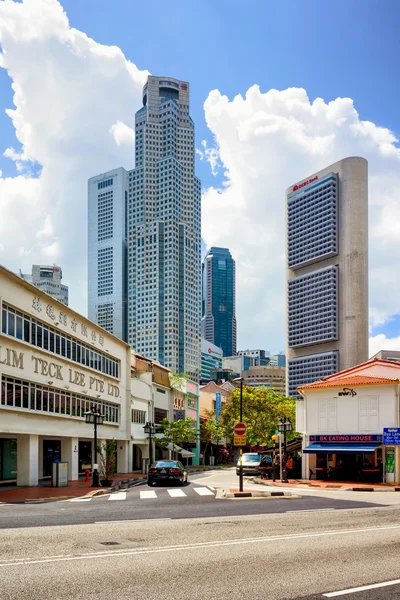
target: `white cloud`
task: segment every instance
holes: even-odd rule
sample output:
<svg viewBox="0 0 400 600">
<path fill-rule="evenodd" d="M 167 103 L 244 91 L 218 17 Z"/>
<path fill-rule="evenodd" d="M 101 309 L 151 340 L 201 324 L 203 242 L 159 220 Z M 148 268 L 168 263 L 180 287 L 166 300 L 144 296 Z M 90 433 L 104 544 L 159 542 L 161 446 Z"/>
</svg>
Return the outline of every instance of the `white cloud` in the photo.
<svg viewBox="0 0 400 600">
<path fill-rule="evenodd" d="M 400 351 L 400 336 L 393 338 L 388 338 L 383 334 L 379 334 L 375 336 L 369 338 L 369 357 L 373 356 L 381 350 L 395 350 Z"/>
<path fill-rule="evenodd" d="M 12 81 L 15 107 L 6 111 L 12 120 L 21 149 L 4 148 L 0 151 L 16 163 L 19 176 L 5 178 L 0 174 L 0 238 L 5 250 L 1 253 L 1 263 L 16 271 L 30 272 L 31 264 L 57 261 L 62 266 L 65 282 L 71 286 L 71 305 L 86 313 L 86 282 L 86 272 L 87 236 L 87 178 L 119 166 L 133 167 L 133 131 L 128 124 L 133 124 L 135 110 L 141 106 L 141 91 L 147 77 L 147 72 L 138 70 L 134 64 L 127 60 L 119 48 L 98 44 L 83 33 L 70 27 L 67 16 L 57 0 L 23 0 L 23 2 L 0 2 L 0 67 L 6 69 Z M 32 177 L 33 167 L 41 172 L 38 177 Z"/>
<path fill-rule="evenodd" d="M 263 94 L 256 85 L 249 89 L 243 98 L 240 94 L 231 101 L 217 90 L 211 91 L 204 105 L 207 123 L 215 139 L 215 150 L 225 172 L 225 189 L 208 188 L 203 194 L 203 237 L 207 245 L 229 246 L 237 262 L 237 306 L 239 346 L 265 347 L 276 351 L 285 346 L 285 189 L 298 180 L 346 156 L 357 155 L 366 157 L 369 162 L 370 186 L 370 315 L 373 326 L 382 323 L 399 311 L 400 279 L 396 276 L 399 268 L 398 241 L 400 237 L 400 151 L 396 146 L 396 138 L 389 130 L 366 121 L 361 121 L 351 98 L 340 98 L 327 102 L 320 98 L 310 101 L 304 89 L 271 90 Z"/>
</svg>

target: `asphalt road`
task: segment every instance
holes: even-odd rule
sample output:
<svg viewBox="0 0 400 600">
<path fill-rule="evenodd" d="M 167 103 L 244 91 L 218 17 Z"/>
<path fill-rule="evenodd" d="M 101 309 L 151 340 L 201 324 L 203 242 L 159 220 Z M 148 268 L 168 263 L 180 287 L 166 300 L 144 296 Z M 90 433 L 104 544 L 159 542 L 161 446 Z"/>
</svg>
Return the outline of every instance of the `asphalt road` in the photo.
<svg viewBox="0 0 400 600">
<path fill-rule="evenodd" d="M 183 487 L 159 486 L 150 489 L 147 484 L 109 495 L 87 499 L 37 503 L 6 505 L 0 506 L 0 528 L 45 527 L 61 525 L 92 524 L 100 522 L 163 519 L 207 518 L 211 517 L 286 513 L 290 515 L 293 511 L 338 510 L 379 506 L 370 495 L 367 502 L 357 501 L 354 495 L 351 499 L 316 496 L 242 499 L 236 500 L 215 498 L 216 488 L 207 485 L 209 477 L 196 479 L 196 483 L 192 482 Z"/>
<path fill-rule="evenodd" d="M 399 550 L 400 516 L 397 506 L 323 512 L 249 515 L 192 519 L 109 522 L 100 524 L 2 529 L 0 549 L 0 599 L 5 600 L 88 600 L 92 599 L 145 600 L 177 600 L 217 598 L 235 600 L 249 598 L 282 600 L 297 599 L 322 600 L 333 592 L 400 578 Z M 392 600 L 398 597 L 399 585 L 337 596 L 346 600 Z"/>
</svg>

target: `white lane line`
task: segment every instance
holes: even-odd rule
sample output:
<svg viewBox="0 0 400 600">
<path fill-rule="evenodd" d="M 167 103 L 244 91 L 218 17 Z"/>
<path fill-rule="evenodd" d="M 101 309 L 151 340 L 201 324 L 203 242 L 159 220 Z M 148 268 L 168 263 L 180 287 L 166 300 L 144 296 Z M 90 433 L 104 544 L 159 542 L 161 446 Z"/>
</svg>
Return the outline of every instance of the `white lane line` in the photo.
<svg viewBox="0 0 400 600">
<path fill-rule="evenodd" d="M 157 498 L 157 495 L 155 491 L 140 491 L 140 499 L 144 499 Z"/>
<path fill-rule="evenodd" d="M 206 487 L 200 487 L 198 488 L 193 488 L 194 491 L 201 496 L 211 495 L 214 496 L 214 492 L 213 492 Z"/>
<path fill-rule="evenodd" d="M 285 511 L 286 513 L 290 513 L 309 512 L 323 512 L 335 510 L 337 509 L 333 508 L 325 508 L 323 509 L 301 509 L 297 510 Z"/>
<path fill-rule="evenodd" d="M 168 490 L 167 490 L 169 495 L 172 497 L 187 497 L 187 495 L 180 489 L 170 489 Z"/>
<path fill-rule="evenodd" d="M 88 502 L 92 500 L 92 498 L 74 498 L 69 501 L 71 502 Z"/>
<path fill-rule="evenodd" d="M 110 495 L 109 500 L 125 500 L 126 498 L 127 492 L 125 491 L 123 492 L 118 492 Z"/>
<path fill-rule="evenodd" d="M 400 579 L 395 580 L 359 587 L 354 588 L 350 588 L 345 590 L 323 594 L 323 596 L 328 598 L 341 596 L 344 595 L 349 594 L 375 589 L 396 585 L 400 585 Z"/>
<path fill-rule="evenodd" d="M 198 550 L 204 550 L 210 547 L 219 547 L 252 544 L 258 544 L 262 542 L 270 543 L 272 541 L 285 541 L 295 539 L 306 539 L 362 533 L 396 530 L 400 530 L 400 524 L 395 526 L 375 527 L 360 529 L 353 529 L 329 531 L 298 534 L 292 534 L 254 538 L 225 540 L 175 545 L 176 546 L 162 546 L 104 551 L 104 553 L 100 552 L 76 555 L 76 556 L 67 555 L 61 558 L 51 558 L 47 557 L 31 560 L 27 559 L 23 560 L 17 558 L 15 563 L 8 563 L 0 562 L 0 568 L 33 564 L 41 564 L 53 562 L 64 562 L 78 560 L 86 560 L 103 558 L 104 557 L 117 557 L 168 552 L 185 551 L 189 549 Z M 333 592 L 333 594 L 338 594 L 338 592 Z"/>
<path fill-rule="evenodd" d="M 216 488 L 212 486 L 209 485 L 208 487 L 207 485 L 208 489 L 209 489 L 213 492 L 215 492 Z"/>
<path fill-rule="evenodd" d="M 93 524 L 119 524 L 134 523 L 143 522 L 160 521 L 173 520 L 170 518 L 151 518 L 147 519 L 124 520 L 116 521 L 104 521 L 96 522 Z"/>
</svg>

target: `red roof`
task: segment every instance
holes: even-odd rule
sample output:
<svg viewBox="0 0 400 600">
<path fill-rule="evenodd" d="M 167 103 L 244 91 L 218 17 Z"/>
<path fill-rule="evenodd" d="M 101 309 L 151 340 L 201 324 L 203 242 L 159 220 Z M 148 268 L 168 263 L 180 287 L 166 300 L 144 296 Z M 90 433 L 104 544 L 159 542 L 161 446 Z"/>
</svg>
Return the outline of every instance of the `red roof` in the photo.
<svg viewBox="0 0 400 600">
<path fill-rule="evenodd" d="M 299 390 L 340 387 L 367 385 L 374 385 L 400 383 L 400 363 L 376 358 L 356 366 L 326 377 L 312 383 L 299 386 Z"/>
</svg>

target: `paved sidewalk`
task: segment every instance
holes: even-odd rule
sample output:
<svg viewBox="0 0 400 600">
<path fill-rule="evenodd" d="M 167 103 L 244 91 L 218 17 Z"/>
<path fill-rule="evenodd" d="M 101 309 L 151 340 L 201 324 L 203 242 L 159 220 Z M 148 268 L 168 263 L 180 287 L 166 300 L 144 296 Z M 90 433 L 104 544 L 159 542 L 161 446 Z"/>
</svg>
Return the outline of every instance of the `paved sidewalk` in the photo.
<svg viewBox="0 0 400 600">
<path fill-rule="evenodd" d="M 318 480 L 307 480 L 289 479 L 287 483 L 283 483 L 278 479 L 274 482 L 271 480 L 267 480 L 255 477 L 254 479 L 254 483 L 260 484 L 268 486 L 288 488 L 298 487 L 300 489 L 312 489 L 314 488 L 332 490 L 352 490 L 356 489 L 361 491 L 365 490 L 365 491 L 373 489 L 382 491 L 387 490 L 396 491 L 400 490 L 400 488 L 391 484 L 358 482 L 346 481 L 334 481 L 330 480 L 326 481 Z"/>
<path fill-rule="evenodd" d="M 16 487 L 12 488 L 8 487 L 4 491 L 0 486 L 0 504 L 7 503 L 21 503 L 38 501 L 39 502 L 59 500 L 73 498 L 88 495 L 93 495 L 106 492 L 108 488 L 91 488 L 91 481 L 78 480 L 69 482 L 67 487 L 51 487 L 50 482 L 42 485 L 29 487 Z M 128 480 L 132 483 L 136 480 L 140 480 L 145 477 L 141 473 L 131 473 L 127 474 L 119 474 L 113 478 L 113 486 L 118 486 L 124 481 Z"/>
</svg>

